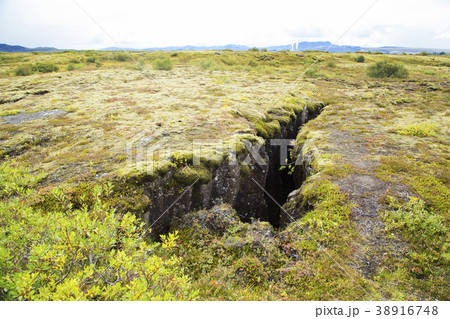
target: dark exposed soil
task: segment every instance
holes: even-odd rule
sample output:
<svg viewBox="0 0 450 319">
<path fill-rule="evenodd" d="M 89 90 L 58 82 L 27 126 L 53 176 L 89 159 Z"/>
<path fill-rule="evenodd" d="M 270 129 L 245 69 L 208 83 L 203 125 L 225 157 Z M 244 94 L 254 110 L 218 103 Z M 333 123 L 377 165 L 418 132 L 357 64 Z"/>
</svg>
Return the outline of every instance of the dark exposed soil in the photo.
<svg viewBox="0 0 450 319">
<path fill-rule="evenodd" d="M 386 208 L 380 202 L 380 198 L 390 189 L 396 185 L 390 185 L 370 175 L 351 175 L 337 182 L 343 192 L 348 194 L 350 199 L 354 204 L 352 211 L 351 219 L 354 222 L 361 237 L 361 241 L 355 244 L 355 248 L 356 252 L 354 260 L 355 265 L 366 278 L 373 277 L 382 261 L 384 255 L 388 254 L 392 257 L 402 255 L 406 248 L 404 242 L 387 238 L 384 234 L 384 225 L 380 217 L 379 212 Z"/>
<path fill-rule="evenodd" d="M 386 237 L 384 233 L 384 226 L 379 213 L 387 208 L 380 200 L 389 191 L 405 197 L 413 195 L 406 191 L 405 186 L 398 184 L 388 183 L 376 177 L 373 170 L 377 163 L 372 159 L 367 158 L 373 152 L 365 146 L 363 137 L 359 135 L 353 135 L 346 131 L 335 130 L 330 134 L 329 141 L 333 143 L 333 151 L 343 157 L 343 162 L 352 166 L 361 172 L 360 174 L 352 174 L 346 177 L 340 179 L 336 182 L 340 187 L 342 192 L 348 194 L 350 200 L 354 205 L 352 212 L 351 218 L 354 223 L 361 238 L 359 241 L 354 243 L 356 252 L 353 261 L 354 265 L 361 273 L 365 278 L 371 278 L 377 271 L 385 255 L 400 257 L 406 251 L 406 243 L 400 240 L 396 240 Z"/>
</svg>

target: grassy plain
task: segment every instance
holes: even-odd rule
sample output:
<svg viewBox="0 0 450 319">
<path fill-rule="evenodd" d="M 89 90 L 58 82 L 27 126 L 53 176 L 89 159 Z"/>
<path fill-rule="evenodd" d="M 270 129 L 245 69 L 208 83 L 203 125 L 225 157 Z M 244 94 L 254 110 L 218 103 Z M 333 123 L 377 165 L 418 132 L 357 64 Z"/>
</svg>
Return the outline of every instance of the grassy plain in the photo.
<svg viewBox="0 0 450 319">
<path fill-rule="evenodd" d="M 57 53 L 0 54 L 0 123 L 1 171 L 1 206 L 0 299 L 38 299 L 115 300 L 132 299 L 310 300 L 449 299 L 449 131 L 449 56 L 435 56 L 364 54 L 364 62 L 354 61 L 359 54 L 334 54 L 318 52 L 133 52 L 131 57 L 115 52 L 70 51 Z M 193 140 L 221 138 L 226 146 L 250 136 L 272 137 L 293 111 L 317 99 L 328 105 L 319 117 L 305 125 L 299 133 L 294 153 L 312 156 L 312 173 L 285 211 L 306 213 L 282 229 L 274 229 L 266 222 L 242 223 L 229 207 L 223 206 L 211 211 L 192 212 L 173 229 L 178 231 L 157 243 L 137 239 L 147 231 L 130 214 L 114 214 L 113 209 L 126 200 L 131 212 L 142 203 L 142 198 L 105 181 L 146 173 L 139 161 L 130 162 L 129 143 L 159 142 L 168 138 L 173 155 L 157 152 L 158 174 L 163 174 L 169 167 L 189 161 L 189 148 Z M 406 78 L 370 78 L 366 72 L 368 65 L 384 60 L 404 65 L 410 75 Z M 202 152 L 206 169 L 226 158 L 226 151 L 214 145 Z M 24 122 L 25 115 L 58 109 L 62 113 Z M 173 70 L 154 70 L 155 60 L 171 59 Z M 57 72 L 42 73 L 38 70 L 53 70 L 45 64 L 57 66 Z M 205 220 L 216 229 L 205 228 Z"/>
</svg>

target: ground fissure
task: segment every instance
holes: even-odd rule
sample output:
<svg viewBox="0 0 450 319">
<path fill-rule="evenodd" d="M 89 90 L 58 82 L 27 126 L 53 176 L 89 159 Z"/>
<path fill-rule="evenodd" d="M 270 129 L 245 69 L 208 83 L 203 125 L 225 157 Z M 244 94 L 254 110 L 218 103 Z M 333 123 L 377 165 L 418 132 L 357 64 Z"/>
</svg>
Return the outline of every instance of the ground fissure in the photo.
<svg viewBox="0 0 450 319">
<path fill-rule="evenodd" d="M 170 228 L 172 220 L 194 210 L 207 209 L 219 204 L 228 204 L 235 209 L 240 219 L 244 222 L 250 222 L 254 220 L 268 221 L 274 227 L 280 227 L 281 206 L 287 201 L 289 193 L 300 187 L 291 171 L 283 161 L 281 148 L 285 147 L 285 153 L 289 154 L 293 146 L 294 139 L 302 125 L 320 114 L 322 107 L 320 103 L 318 107 L 311 111 L 305 106 L 302 111 L 285 124 L 280 126 L 280 132 L 272 136 L 272 138 L 260 139 L 261 144 L 257 145 L 248 144 L 249 150 L 237 156 L 236 162 L 224 161 L 213 171 L 211 179 L 207 183 L 197 181 L 188 187 L 184 186 L 171 185 L 174 174 L 170 172 L 152 182 L 141 185 L 145 193 L 149 198 L 151 203 L 144 214 L 143 218 L 154 234 L 166 233 Z M 277 141 L 283 141 L 281 147 Z M 288 158 L 287 160 L 296 161 Z"/>
</svg>

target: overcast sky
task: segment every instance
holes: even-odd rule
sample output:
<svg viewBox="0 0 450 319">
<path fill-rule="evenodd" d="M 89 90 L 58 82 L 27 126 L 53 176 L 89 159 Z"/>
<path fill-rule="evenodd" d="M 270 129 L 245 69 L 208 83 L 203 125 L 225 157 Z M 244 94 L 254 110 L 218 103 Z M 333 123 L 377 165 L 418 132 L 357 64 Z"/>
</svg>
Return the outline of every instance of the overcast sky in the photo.
<svg viewBox="0 0 450 319">
<path fill-rule="evenodd" d="M 344 34 L 337 44 L 368 46 L 381 46 L 388 45 L 450 49 L 450 0 L 379 0 L 354 26 L 350 27 L 376 0 L 294 0 L 290 1 L 202 0 L 152 0 L 148 1 L 128 0 L 124 1 L 100 0 L 0 0 L 0 43 L 15 44 L 31 47 L 44 46 L 79 49 L 97 49 L 119 45 L 125 47 L 142 48 L 175 45 L 207 45 L 240 44 L 251 46 L 280 45 L 303 41 L 335 41 Z M 97 23 L 91 20 L 89 14 Z"/>
</svg>

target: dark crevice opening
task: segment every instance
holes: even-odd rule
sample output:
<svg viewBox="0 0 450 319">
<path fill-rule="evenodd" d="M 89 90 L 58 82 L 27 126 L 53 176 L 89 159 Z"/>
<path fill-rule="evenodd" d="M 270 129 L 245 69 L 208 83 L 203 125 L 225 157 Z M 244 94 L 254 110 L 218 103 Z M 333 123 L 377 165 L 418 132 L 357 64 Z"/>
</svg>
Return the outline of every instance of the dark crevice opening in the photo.
<svg viewBox="0 0 450 319">
<path fill-rule="evenodd" d="M 283 209 L 279 206 L 283 206 L 287 200 L 289 194 L 297 188 L 294 179 L 294 174 L 292 174 L 291 167 L 289 167 L 289 159 L 281 161 L 280 159 L 281 155 L 280 146 L 275 146 L 271 145 L 269 151 L 269 156 L 270 160 L 268 172 L 266 180 L 266 192 L 264 197 L 268 208 L 268 221 L 273 227 L 278 228 L 280 225 L 280 217 Z M 288 145 L 288 155 L 293 147 Z"/>
<path fill-rule="evenodd" d="M 269 161 L 268 173 L 266 178 L 264 198 L 267 206 L 267 211 L 264 215 L 268 222 L 275 228 L 279 228 L 283 210 L 282 206 L 286 203 L 290 193 L 300 188 L 306 177 L 306 173 L 302 165 L 297 165 L 295 155 L 292 159 L 290 154 L 296 144 L 295 139 L 304 124 L 310 120 L 315 118 L 322 112 L 322 107 L 315 111 L 315 112 L 308 114 L 303 118 L 298 118 L 291 127 L 288 127 L 286 132 L 280 138 L 293 140 L 288 146 L 287 155 L 287 159 L 280 160 L 282 152 L 279 145 L 270 145 L 269 141 L 265 142 Z"/>
</svg>

